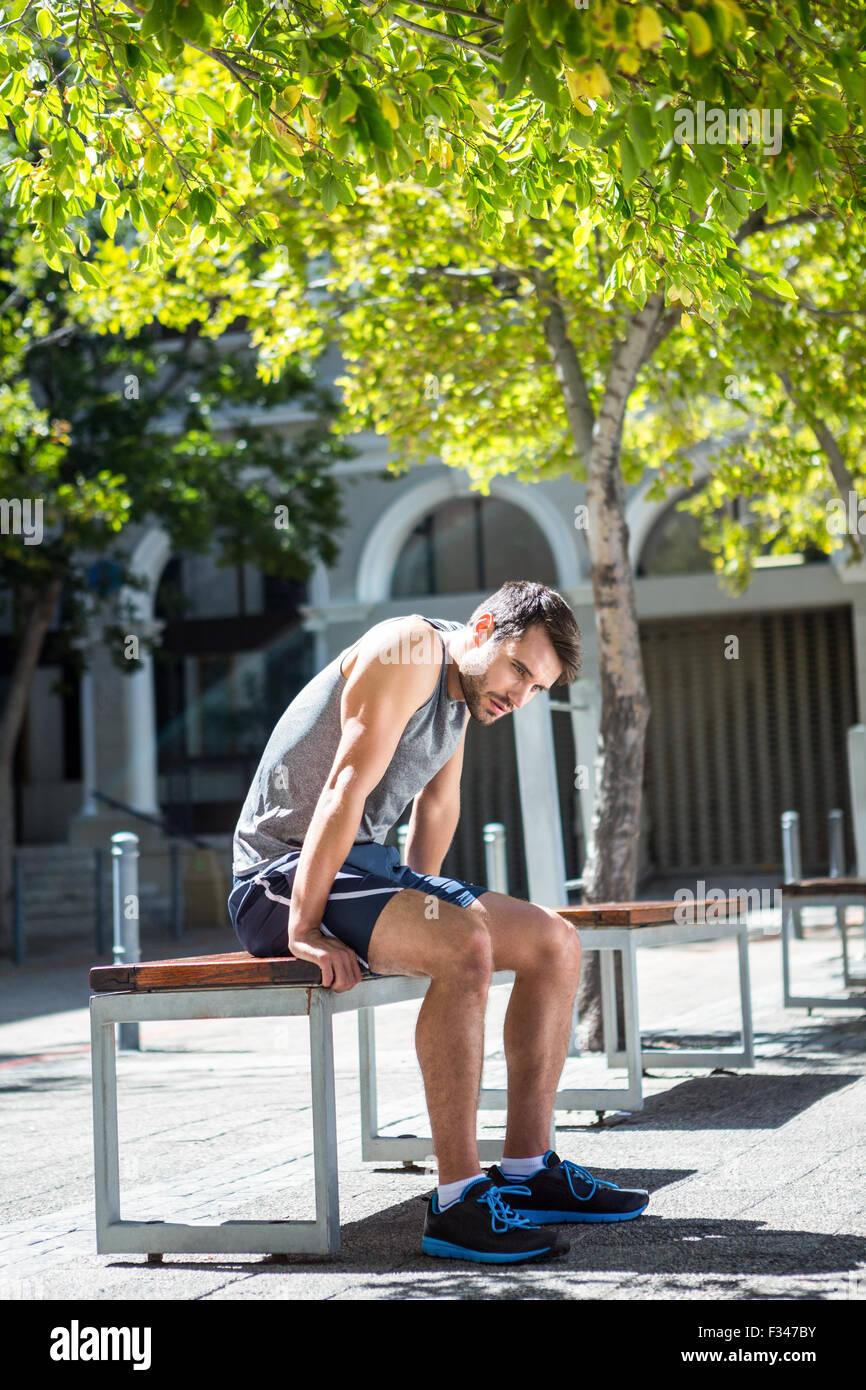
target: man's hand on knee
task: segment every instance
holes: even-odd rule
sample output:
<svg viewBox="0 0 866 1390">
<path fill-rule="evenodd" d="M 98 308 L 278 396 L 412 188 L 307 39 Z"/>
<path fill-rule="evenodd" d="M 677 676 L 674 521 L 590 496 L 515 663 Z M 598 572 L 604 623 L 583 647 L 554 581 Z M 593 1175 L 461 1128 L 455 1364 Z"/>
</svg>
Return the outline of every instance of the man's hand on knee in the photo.
<svg viewBox="0 0 866 1390">
<path fill-rule="evenodd" d="M 319 928 L 294 928 L 290 926 L 288 944 L 290 952 L 297 958 L 317 965 L 321 969 L 323 986 L 333 988 L 335 992 L 345 992 L 359 983 L 362 977 L 362 971 L 355 952 L 336 938 L 325 936 Z"/>
</svg>

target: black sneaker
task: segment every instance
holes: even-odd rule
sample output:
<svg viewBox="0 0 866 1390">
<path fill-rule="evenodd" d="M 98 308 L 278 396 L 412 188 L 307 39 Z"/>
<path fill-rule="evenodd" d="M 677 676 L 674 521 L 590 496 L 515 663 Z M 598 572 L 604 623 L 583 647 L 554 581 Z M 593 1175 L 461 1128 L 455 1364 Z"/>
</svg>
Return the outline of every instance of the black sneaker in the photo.
<svg viewBox="0 0 866 1390">
<path fill-rule="evenodd" d="M 597 1179 L 585 1169 L 567 1160 L 562 1162 L 552 1150 L 544 1155 L 543 1166 L 528 1178 L 508 1179 L 496 1165 L 487 1171 L 492 1183 L 509 1191 L 509 1203 L 535 1225 L 565 1222 L 613 1222 L 629 1220 L 639 1216 L 648 1207 L 649 1195 L 645 1189 L 623 1189 L 612 1183 Z"/>
<path fill-rule="evenodd" d="M 563 1255 L 570 1247 L 559 1235 L 541 1236 L 535 1228 L 535 1223 L 515 1211 L 507 1204 L 503 1191 L 508 1192 L 509 1184 L 494 1185 L 489 1178 L 481 1176 L 469 1184 L 458 1201 L 440 1212 L 437 1197 L 435 1191 L 428 1206 L 422 1241 L 422 1252 L 428 1255 L 496 1264 L 509 1263 Z"/>
</svg>

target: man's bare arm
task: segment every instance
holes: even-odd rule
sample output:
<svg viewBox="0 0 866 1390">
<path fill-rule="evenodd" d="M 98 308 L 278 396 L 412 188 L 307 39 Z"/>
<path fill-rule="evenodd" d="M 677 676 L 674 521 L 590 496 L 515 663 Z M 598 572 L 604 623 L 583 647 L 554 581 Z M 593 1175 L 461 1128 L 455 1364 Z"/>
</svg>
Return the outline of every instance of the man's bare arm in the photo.
<svg viewBox="0 0 866 1390">
<path fill-rule="evenodd" d="M 390 624 L 387 630 L 373 630 L 360 641 L 352 672 L 344 688 L 341 706 L 342 734 L 334 760 L 305 837 L 292 890 L 289 918 L 289 948 L 298 958 L 312 961 L 322 968 L 323 984 L 339 991 L 351 988 L 362 977 L 356 955 L 348 946 L 321 933 L 321 925 L 333 879 L 353 845 L 368 796 L 385 774 L 409 718 L 431 695 L 439 667 L 430 662 L 391 664 L 380 659 L 401 634 L 401 625 Z"/>
<path fill-rule="evenodd" d="M 466 734 L 466 728 L 457 749 L 439 771 L 414 799 L 409 825 L 406 862 L 417 873 L 436 876 L 441 873 L 441 865 L 452 841 L 460 817 L 460 783 Z"/>
</svg>

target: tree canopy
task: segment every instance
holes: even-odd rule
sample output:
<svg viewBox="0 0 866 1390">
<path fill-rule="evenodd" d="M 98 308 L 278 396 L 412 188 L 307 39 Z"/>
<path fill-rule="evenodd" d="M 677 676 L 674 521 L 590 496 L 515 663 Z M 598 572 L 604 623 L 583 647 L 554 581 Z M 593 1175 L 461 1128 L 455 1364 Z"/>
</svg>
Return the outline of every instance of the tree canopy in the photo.
<svg viewBox="0 0 866 1390">
<path fill-rule="evenodd" d="M 19 150 L 4 166 L 10 196 L 21 220 L 32 223 L 52 265 L 67 270 L 74 288 L 103 282 L 91 253 L 96 225 L 121 242 L 142 233 L 141 261 L 166 269 L 182 247 L 219 248 L 280 241 L 280 208 L 311 197 L 324 216 L 364 199 L 371 188 L 404 182 L 456 190 L 481 236 L 499 240 L 511 224 L 550 217 L 567 204 L 579 246 L 597 224 L 620 249 L 610 271 L 612 291 L 627 285 L 638 303 L 646 301 L 660 272 L 672 291 L 698 292 L 700 312 L 711 315 L 745 303 L 741 286 L 728 270 L 729 237 L 758 206 L 830 204 L 843 215 L 863 209 L 864 14 L 857 0 L 827 4 L 801 0 L 696 0 L 653 5 L 597 0 L 583 9 L 565 0 L 491 0 L 475 9 L 429 0 L 406 4 L 337 0 L 314 3 L 205 0 L 10 0 L 0 23 L 0 112 L 11 124 Z M 692 253 L 692 275 L 678 276 L 684 251 Z"/>
</svg>

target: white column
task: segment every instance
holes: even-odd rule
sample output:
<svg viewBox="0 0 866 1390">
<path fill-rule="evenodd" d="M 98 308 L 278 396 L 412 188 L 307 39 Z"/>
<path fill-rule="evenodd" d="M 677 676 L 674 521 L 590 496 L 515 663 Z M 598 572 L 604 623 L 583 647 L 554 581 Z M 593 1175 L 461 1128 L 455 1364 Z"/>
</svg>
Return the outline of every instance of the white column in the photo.
<svg viewBox="0 0 866 1390">
<path fill-rule="evenodd" d="M 513 714 L 523 834 L 530 899 L 538 905 L 559 908 L 567 903 L 565 864 L 549 696 L 543 690 L 522 709 Z"/>
<path fill-rule="evenodd" d="M 848 729 L 848 764 L 856 859 L 856 872 L 858 877 L 866 877 L 866 725 L 856 723 Z"/>
<path fill-rule="evenodd" d="M 124 799 L 137 810 L 152 814 L 159 813 L 157 790 L 157 738 L 153 662 L 150 652 L 142 648 L 134 673 L 122 680 L 126 696 L 126 795 Z M 147 635 L 158 636 L 164 624 L 151 619 L 147 625 Z M 142 623 L 140 619 L 136 625 L 137 636 L 144 635 Z"/>
<path fill-rule="evenodd" d="M 574 707 L 571 716 L 577 765 L 586 769 L 586 787 L 580 787 L 579 800 L 585 851 L 588 857 L 594 841 L 593 818 L 596 795 L 596 770 L 595 766 L 600 724 L 600 689 L 597 681 L 590 678 L 578 678 L 569 689 L 569 699 Z"/>
</svg>

